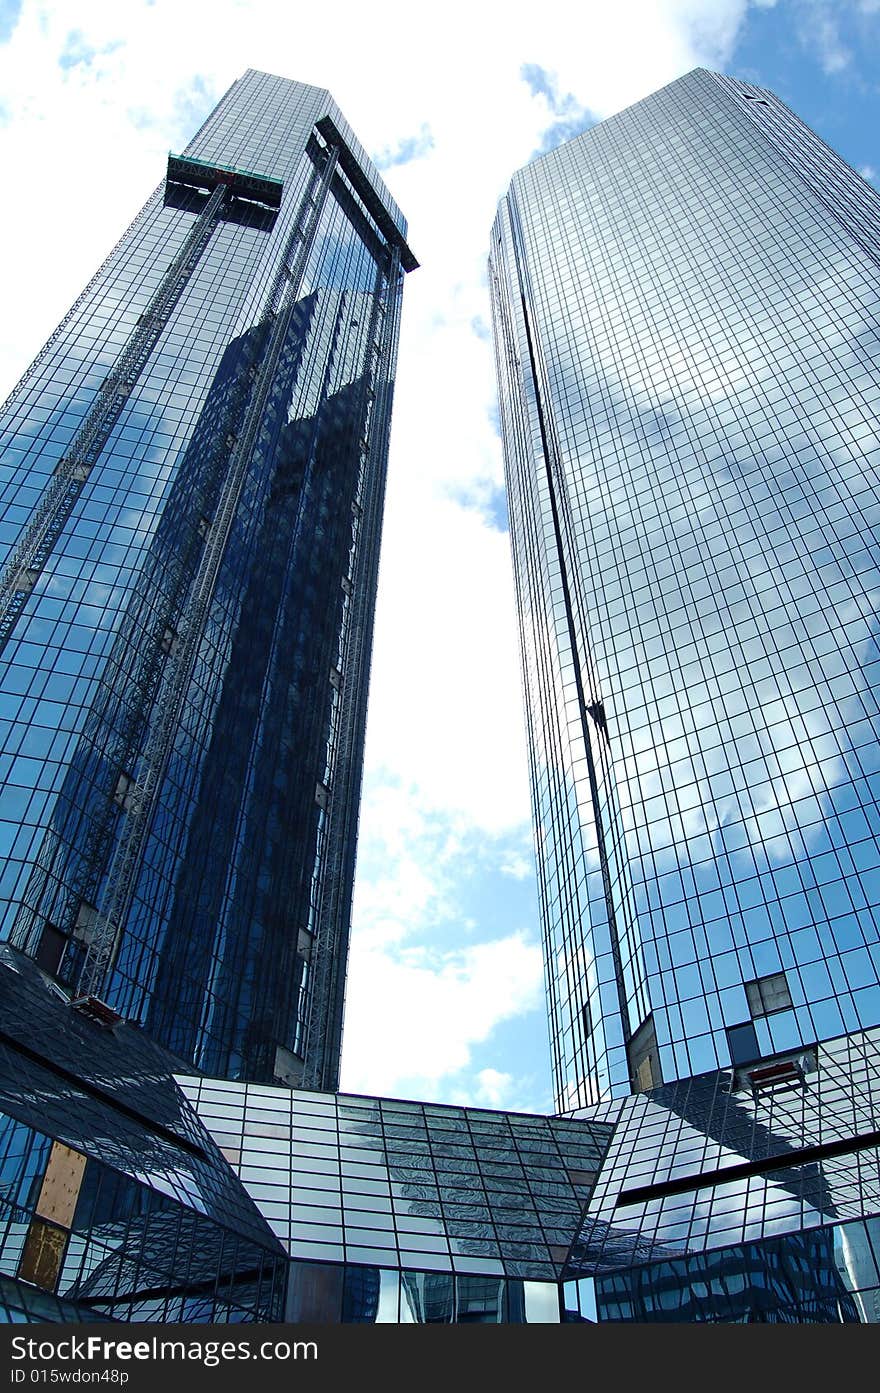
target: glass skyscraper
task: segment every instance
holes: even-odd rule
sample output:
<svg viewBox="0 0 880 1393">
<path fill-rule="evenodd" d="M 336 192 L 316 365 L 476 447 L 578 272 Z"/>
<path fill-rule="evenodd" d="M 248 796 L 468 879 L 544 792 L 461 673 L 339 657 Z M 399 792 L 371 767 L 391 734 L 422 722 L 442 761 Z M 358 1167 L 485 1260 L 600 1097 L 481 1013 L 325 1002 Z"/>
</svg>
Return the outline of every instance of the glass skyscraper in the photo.
<svg viewBox="0 0 880 1393">
<path fill-rule="evenodd" d="M 79 997 L 95 999 L 188 1063 L 227 1077 L 336 1087 L 373 619 L 402 279 L 414 265 L 402 215 L 327 91 L 251 71 L 232 86 L 131 225 L 11 396 L 0 417 L 2 500 L 0 583 L 0 935 Z"/>
<path fill-rule="evenodd" d="M 557 1106 L 564 1112 L 658 1086 L 702 1076 L 757 1084 L 811 1078 L 819 1044 L 880 1023 L 880 668 L 877 630 L 880 421 L 877 314 L 880 291 L 880 197 L 770 93 L 699 69 L 532 163 L 514 176 L 491 235 L 490 277 L 530 746 L 532 789 Z"/>
</svg>

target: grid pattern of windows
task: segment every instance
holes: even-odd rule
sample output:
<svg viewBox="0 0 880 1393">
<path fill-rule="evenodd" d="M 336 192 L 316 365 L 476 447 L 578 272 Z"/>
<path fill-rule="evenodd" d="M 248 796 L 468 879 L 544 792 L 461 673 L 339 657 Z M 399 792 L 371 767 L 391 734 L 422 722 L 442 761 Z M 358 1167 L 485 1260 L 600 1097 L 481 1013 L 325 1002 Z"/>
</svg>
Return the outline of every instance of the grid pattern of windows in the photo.
<svg viewBox="0 0 880 1393">
<path fill-rule="evenodd" d="M 80 1305 L 76 1305 L 24 1282 L 7 1277 L 0 1277 L 0 1320 L 4 1323 L 38 1323 L 105 1322 L 114 1319 L 105 1313 L 92 1311 Z"/>
<path fill-rule="evenodd" d="M 182 1078 L 178 1082 L 278 1237 L 297 1261 L 553 1282 L 565 1261 L 612 1129 L 606 1123 L 510 1114 L 406 1102 Z"/>
<path fill-rule="evenodd" d="M 0 937 L 9 938 L 64 982 L 99 996 L 181 1056 L 217 1074 L 336 1085 L 374 605 L 399 314 L 404 220 L 327 92 L 251 71 L 231 88 L 184 153 L 204 166 L 234 167 L 284 184 L 279 209 L 268 214 L 226 195 L 207 239 L 93 466 L 75 477 L 82 486 L 46 563 L 28 579 L 28 598 L 0 657 Z M 150 316 L 168 267 L 209 205 L 206 193 L 172 181 L 157 190 L 13 394 L 0 417 L 0 555 L 14 555 L 61 462 L 92 421 L 100 388 Z"/>
<path fill-rule="evenodd" d="M 0 1183 L 4 1195 L 0 1218 L 0 1266 L 29 1284 L 74 1304 L 56 1311 L 44 1304 L 43 1319 L 79 1319 L 78 1309 L 105 1314 L 113 1319 L 211 1322 L 267 1320 L 280 1313 L 286 1264 L 275 1253 L 248 1243 L 197 1212 L 55 1142 L 42 1133 L 0 1114 Z M 60 1153 L 79 1162 L 74 1188 L 67 1187 L 72 1206 L 68 1215 L 47 1217 L 47 1194 Z"/>
<path fill-rule="evenodd" d="M 134 1028 L 118 1025 L 114 1031 L 74 1009 L 26 958 L 5 947 L 0 962 L 0 1240 L 0 1299 L 19 1309 L 10 1319 L 76 1320 L 102 1317 L 127 1321 L 247 1321 L 281 1319 L 287 1271 L 286 1256 L 173 1081 L 169 1057 Z M 19 1282 L 31 1284 L 28 1298 Z"/>
<path fill-rule="evenodd" d="M 286 1319 L 293 1322 L 427 1324 L 501 1324 L 556 1323 L 560 1320 L 559 1289 L 556 1283 L 528 1281 L 515 1278 L 344 1265 L 331 1266 L 296 1262 L 292 1263 Z"/>
<path fill-rule="evenodd" d="M 640 1061 L 627 1046 L 650 1018 L 662 1080 L 684 1078 L 730 1064 L 730 1035 L 752 1018 L 745 985 L 785 973 L 790 1000 L 754 1018 L 758 1053 L 771 1056 L 880 1021 L 880 781 L 877 626 L 880 435 L 878 196 L 770 94 L 699 70 L 529 165 L 514 177 L 493 229 L 490 262 L 500 401 L 518 598 L 556 1095 L 562 1111 L 639 1086 Z"/>
<path fill-rule="evenodd" d="M 873 1029 L 820 1045 L 802 1080 L 753 1094 L 748 1088 L 733 1093 L 729 1073 L 709 1074 L 591 1109 L 589 1117 L 616 1122 L 614 1136 L 570 1261 L 572 1272 L 594 1275 L 645 1263 L 757 1242 L 782 1233 L 793 1233 L 880 1212 L 880 1031 Z"/>
<path fill-rule="evenodd" d="M 780 1323 L 877 1323 L 880 1319 L 880 1277 L 877 1270 L 880 1253 L 880 1225 L 874 1219 L 815 1229 L 751 1244 L 638 1266 L 627 1272 L 565 1284 L 565 1319 L 599 1319 L 604 1321 Z"/>
</svg>

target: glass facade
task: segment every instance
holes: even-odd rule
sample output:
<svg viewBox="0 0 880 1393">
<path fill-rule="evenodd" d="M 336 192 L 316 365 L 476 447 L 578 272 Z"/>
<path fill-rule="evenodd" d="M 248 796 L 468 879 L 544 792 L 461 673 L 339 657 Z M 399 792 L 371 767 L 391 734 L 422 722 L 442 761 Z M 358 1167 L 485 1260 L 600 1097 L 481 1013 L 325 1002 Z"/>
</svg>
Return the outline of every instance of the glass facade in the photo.
<svg viewBox="0 0 880 1393">
<path fill-rule="evenodd" d="M 873 684 L 877 435 L 878 198 L 771 95 L 700 70 L 521 171 L 498 212 L 490 268 L 528 718 L 559 1117 L 337 1094 L 336 1085 L 370 648 L 402 275 L 415 266 L 401 215 L 327 93 L 252 71 L 230 88 L 3 408 L 0 609 L 0 1319 L 11 1322 L 160 1321 L 505 1324 L 612 1321 L 857 1323 L 880 1321 L 880 1003 L 875 905 L 880 898 Z"/>
<path fill-rule="evenodd" d="M 0 547 L 0 934 L 77 994 L 97 997 L 186 1061 L 223 1076 L 336 1086 L 372 630 L 402 278 L 414 265 L 402 216 L 332 100 L 324 90 L 250 71 L 229 90 L 49 341 L 0 414 Z"/>
<path fill-rule="evenodd" d="M 9 1321 L 72 1321 L 100 1319 L 131 1321 L 249 1322 L 282 1318 L 288 1267 L 286 1255 L 173 1080 L 171 1057 L 135 1026 L 103 1021 L 78 1008 L 27 958 L 6 946 L 0 952 L 0 1306 Z"/>
<path fill-rule="evenodd" d="M 63 1322 L 99 1319 L 139 1322 L 559 1323 L 560 1281 L 613 1133 L 614 1120 L 531 1116 L 252 1084 L 181 1073 L 179 1062 L 139 1027 L 114 1018 L 92 1000 L 73 1002 L 52 977 L 8 944 L 0 953 L 0 1321 Z"/>
<path fill-rule="evenodd" d="M 558 1282 L 612 1134 L 613 1124 L 603 1120 L 554 1118 L 181 1077 L 178 1083 L 293 1261 L 286 1317 L 291 1320 L 422 1323 L 546 1323 L 560 1320 Z"/>
<path fill-rule="evenodd" d="M 614 1135 L 567 1263 L 566 1308 L 602 1320 L 836 1322 L 876 1322 L 880 1317 L 880 1248 L 880 1030 L 872 1029 L 824 1043 L 801 1056 L 801 1072 L 777 1081 L 740 1080 L 723 1070 L 586 1110 L 588 1118 L 614 1123 Z"/>
<path fill-rule="evenodd" d="M 530 164 L 514 177 L 491 234 L 490 277 L 531 757 L 531 775 L 557 1107 L 564 1111 L 703 1073 L 781 1058 L 880 1021 L 880 745 L 878 741 L 878 554 L 880 197 L 769 92 L 698 70 Z"/>
<path fill-rule="evenodd" d="M 503 1324 L 620 1321 L 859 1323 L 880 1321 L 880 1029 L 858 1032 L 798 1053 L 792 1072 L 780 1079 L 725 1069 L 589 1107 L 569 1117 L 545 1117 L 245 1083 L 180 1072 L 179 1062 L 136 1025 L 121 1022 L 92 1000 L 75 1002 L 31 960 L 7 944 L 0 953 L 0 1318 L 9 1321 L 140 1321 Z"/>
</svg>

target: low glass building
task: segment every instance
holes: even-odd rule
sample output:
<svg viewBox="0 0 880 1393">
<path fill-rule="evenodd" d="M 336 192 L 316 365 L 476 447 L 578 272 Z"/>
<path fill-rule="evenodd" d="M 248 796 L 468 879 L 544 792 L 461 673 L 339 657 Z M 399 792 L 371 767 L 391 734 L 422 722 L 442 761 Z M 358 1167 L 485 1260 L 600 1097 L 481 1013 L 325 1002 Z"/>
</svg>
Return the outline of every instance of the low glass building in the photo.
<svg viewBox="0 0 880 1393">
<path fill-rule="evenodd" d="M 597 1319 L 650 1321 L 693 1320 L 808 1322 L 874 1321 L 880 1318 L 880 1279 L 874 1253 L 880 1230 L 880 1030 L 874 1029 L 823 1043 L 762 1071 L 725 1071 L 704 1075 L 586 1111 L 585 1116 L 613 1124 L 613 1138 L 567 1263 L 567 1297 L 576 1311 L 585 1305 Z"/>
<path fill-rule="evenodd" d="M 74 1001 L 30 959 L 8 947 L 0 950 L 0 1313 L 14 1321 L 260 1321 L 388 1323 L 537 1323 L 623 1321 L 860 1323 L 880 1320 L 880 1030 L 846 1036 L 779 1062 L 791 1067 L 769 1078 L 747 1071 L 721 1070 L 556 1118 L 244 1083 L 201 1076 L 95 1001 Z"/>
<path fill-rule="evenodd" d="M 173 1080 L 174 1059 L 139 1029 L 86 1002 L 76 1007 L 31 960 L 7 946 L 0 949 L 0 1300 L 12 1321 L 74 1321 L 85 1320 L 229 1322 L 278 1320 L 283 1315 L 287 1274 L 286 1254 Z"/>
<path fill-rule="evenodd" d="M 613 1129 L 609 1122 L 510 1114 L 421 1103 L 178 1078 L 181 1087 L 293 1261 L 286 1318 L 294 1320 L 472 1323 L 559 1321 L 558 1282 Z"/>
</svg>

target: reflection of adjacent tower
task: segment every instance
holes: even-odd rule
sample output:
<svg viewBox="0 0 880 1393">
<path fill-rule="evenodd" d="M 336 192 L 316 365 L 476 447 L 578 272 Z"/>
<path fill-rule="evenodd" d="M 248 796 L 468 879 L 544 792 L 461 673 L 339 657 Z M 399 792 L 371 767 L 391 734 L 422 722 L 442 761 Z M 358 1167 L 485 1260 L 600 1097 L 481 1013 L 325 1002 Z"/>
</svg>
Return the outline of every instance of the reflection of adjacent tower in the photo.
<svg viewBox="0 0 880 1393">
<path fill-rule="evenodd" d="M 880 1290 L 877 1286 L 877 1267 L 865 1227 L 860 1224 L 841 1225 L 834 1234 L 836 1264 L 846 1286 L 851 1293 L 850 1300 L 857 1313 L 856 1319 L 869 1323 L 880 1323 Z"/>
<path fill-rule="evenodd" d="M 749 1066 L 880 1021 L 880 839 L 875 807 L 878 722 L 876 606 L 880 404 L 876 366 L 880 213 L 878 196 L 768 92 L 699 69 L 528 165 L 514 176 L 493 228 L 490 263 L 499 386 L 520 623 L 556 1094 L 561 1109 L 730 1066 Z"/>
<path fill-rule="evenodd" d="M 130 926 L 114 950 L 115 1003 L 127 1016 L 141 1016 L 154 1038 L 217 1074 L 298 1077 L 309 1033 L 322 1034 L 330 1059 L 338 1051 L 348 922 L 337 911 L 350 901 L 368 670 L 370 614 L 356 601 L 375 584 L 375 522 L 380 481 L 371 476 L 364 449 L 375 397 L 368 353 L 376 331 L 374 302 L 364 293 L 316 291 L 296 306 L 262 428 L 240 521 L 233 530 L 215 594 L 216 629 L 226 640 L 206 650 L 202 693 L 191 702 L 199 718 L 178 733 L 167 785 L 156 812 L 165 834 L 151 838 L 135 893 Z M 40 865 L 28 888 L 28 905 L 44 905 L 53 924 L 98 904 L 127 811 L 118 794 L 120 771 L 136 769 L 164 692 L 146 633 L 152 625 L 161 651 L 173 644 L 197 574 L 201 536 L 215 508 L 229 446 L 246 411 L 250 382 L 267 338 L 262 327 L 229 346 L 182 466 L 106 668 L 107 674 L 58 803 L 78 812 L 74 828 L 62 821 L 47 838 L 54 860 Z M 314 961 L 325 948 L 318 929 L 333 932 L 333 970 L 318 978 Z M 72 979 L 84 955 L 83 943 L 72 939 L 62 975 Z M 347 728 L 350 744 L 340 764 L 340 737 Z"/>
<path fill-rule="evenodd" d="M 358 451 L 369 424 L 370 380 L 357 360 L 360 324 L 369 320 L 367 297 L 330 291 L 311 295 L 299 305 L 279 372 L 273 415 L 265 420 L 265 444 L 253 471 L 247 515 L 231 539 L 229 560 L 220 576 L 217 603 L 236 615 L 229 641 L 213 663 L 215 687 L 204 695 L 200 727 L 180 736 L 177 757 L 190 786 L 188 799 L 163 798 L 164 842 L 152 846 L 137 888 L 131 927 L 116 952 L 117 1002 L 127 1015 L 142 1015 L 153 1037 L 215 1073 L 274 1072 L 277 1047 L 300 1055 L 315 1012 L 327 1016 L 332 1036 L 341 1017 L 341 973 L 328 979 L 323 1000 L 315 1000 L 310 972 L 317 925 L 328 912 L 329 887 L 352 882 L 355 843 L 352 827 L 344 829 L 331 865 L 330 794 L 358 777 L 359 757 L 340 769 L 337 748 L 343 719 L 363 741 L 367 648 L 353 645 L 353 600 L 367 484 Z M 162 647 L 173 641 L 195 575 L 200 530 L 218 493 L 217 436 L 229 437 L 241 425 L 241 393 L 266 334 L 256 332 L 230 346 L 176 481 L 142 576 L 107 664 L 107 677 L 61 793 L 60 807 L 78 809 L 81 826 L 52 828 L 53 866 L 42 865 L 29 886 L 29 902 L 46 904 L 50 880 L 59 888 L 48 915 L 57 924 L 84 903 L 97 905 L 126 811 L 112 797 L 121 769 L 135 769 L 162 691 L 145 631 L 149 612 Z M 64 975 L 73 978 L 84 947 L 73 939 Z M 312 360 L 326 361 L 326 371 L 316 379 Z M 336 933 L 343 959 L 347 924 Z M 348 672 L 348 707 L 344 703 L 342 673 Z"/>
<path fill-rule="evenodd" d="M 346 1319 L 348 1323 L 375 1323 L 379 1314 L 381 1287 L 381 1274 L 378 1268 L 363 1266 L 351 1266 L 345 1270 L 345 1297 Z"/>
<path fill-rule="evenodd" d="M 352 886 L 356 829 L 343 827 L 334 860 L 333 817 L 344 818 L 346 803 L 355 808 L 365 716 L 366 656 L 363 642 L 356 648 L 354 597 L 366 484 L 359 466 L 358 444 L 368 424 L 369 377 L 364 373 L 351 382 L 333 361 L 313 400 L 296 411 L 282 398 L 272 438 L 273 462 L 253 509 L 253 563 L 225 661 L 224 681 L 188 818 L 185 853 L 178 869 L 146 1024 L 152 1034 L 211 1072 L 265 1076 L 274 1069 L 278 1044 L 289 1054 L 288 1069 L 296 1070 L 315 1012 L 326 1016 L 331 1039 L 341 1023 L 342 973 L 324 978 L 324 1001 L 314 997 L 316 937 L 328 914 L 330 888 Z M 329 292 L 315 297 L 310 334 L 336 346 L 370 311 L 363 298 Z M 339 766 L 340 734 L 346 722 L 353 726 L 356 758 Z M 337 948 L 344 962 L 347 922 L 334 924 Z M 356 785 L 346 797 L 346 780 Z"/>
<path fill-rule="evenodd" d="M 763 1242 L 713 1250 L 630 1267 L 598 1279 L 597 1292 L 600 1320 L 651 1322 L 695 1322 L 813 1324 L 860 1323 L 865 1298 L 852 1292 L 848 1283 L 858 1278 L 851 1270 L 842 1275 L 835 1260 L 835 1231 L 828 1228 L 792 1233 L 783 1237 L 768 1236 Z"/>
<path fill-rule="evenodd" d="M 402 1297 L 410 1312 L 409 1319 L 418 1324 L 444 1323 L 463 1324 L 488 1323 L 523 1323 L 525 1319 L 523 1294 L 521 1284 L 496 1278 L 448 1273 L 406 1272 L 401 1273 Z"/>
<path fill-rule="evenodd" d="M 0 576 L 0 653 L 8 662 L 1 699 L 8 780 L 0 815 L 0 852 L 6 847 L 4 932 L 76 993 L 99 998 L 181 1056 L 221 1075 L 331 1086 L 337 1079 L 368 678 L 402 278 L 414 265 L 402 217 L 327 93 L 251 72 L 232 88 L 140 216 L 14 397 L 6 418 L 16 464 L 22 451 L 16 403 L 45 425 L 28 445 L 37 462 L 20 470 L 35 504 L 18 531 L 21 491 L 11 491 L 11 556 Z M 106 350 L 79 382 L 96 330 L 120 284 L 126 292 Z M 71 396 L 61 417 L 42 408 Z M 161 428 L 143 423 L 161 402 Z"/>
</svg>

